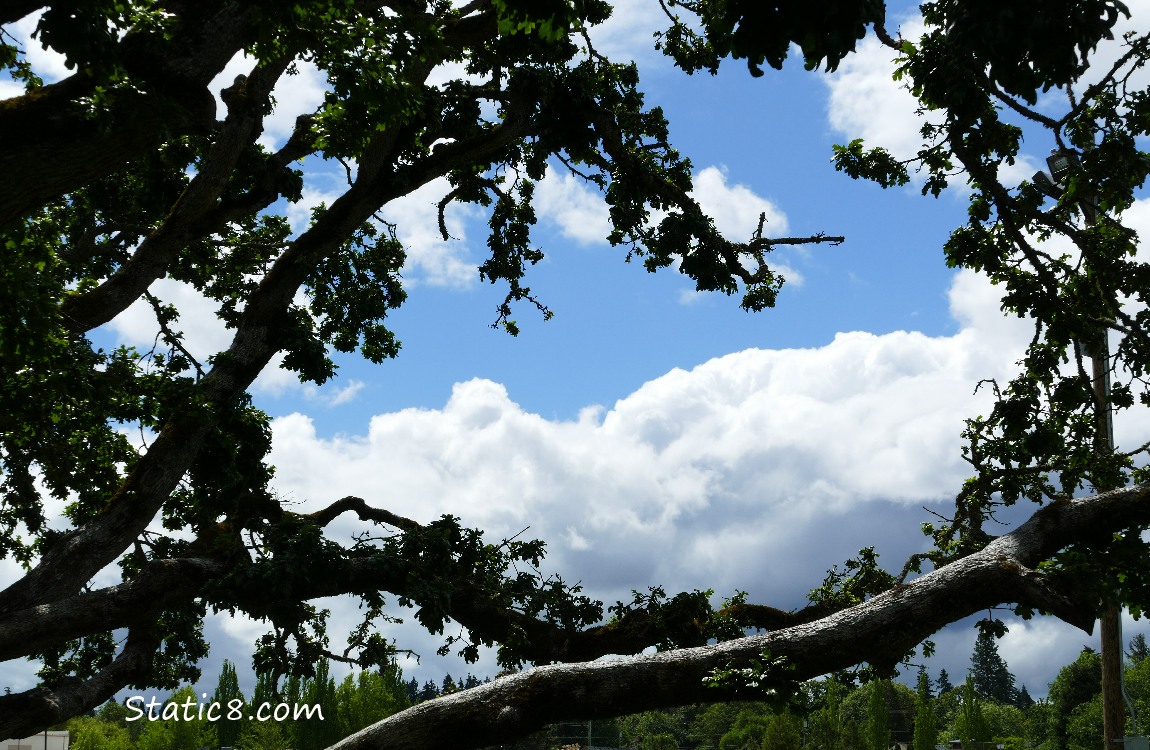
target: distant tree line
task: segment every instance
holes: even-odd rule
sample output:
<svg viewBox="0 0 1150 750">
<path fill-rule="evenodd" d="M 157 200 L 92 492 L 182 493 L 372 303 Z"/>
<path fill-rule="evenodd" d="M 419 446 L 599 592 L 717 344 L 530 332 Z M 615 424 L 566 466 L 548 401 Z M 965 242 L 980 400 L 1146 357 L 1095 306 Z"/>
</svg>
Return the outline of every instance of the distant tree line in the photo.
<svg viewBox="0 0 1150 750">
<path fill-rule="evenodd" d="M 158 701 L 159 706 L 148 710 L 149 696 L 124 702 L 109 701 L 90 716 L 74 718 L 65 725 L 72 733 L 71 750 L 197 750 L 201 748 L 236 748 L 242 750 L 320 750 L 355 732 L 412 705 L 398 665 L 350 674 L 338 683 L 330 674 L 327 659 L 316 663 L 311 677 L 290 677 L 281 683 L 268 674 L 259 674 L 250 699 L 241 692 L 234 666 L 225 660 L 215 691 L 197 694 L 189 685 Z M 164 706 L 191 706 L 185 711 L 174 711 L 165 719 Z M 151 721 L 147 714 L 160 718 Z"/>
<path fill-rule="evenodd" d="M 794 700 L 785 704 L 734 702 L 648 712 L 619 719 L 620 747 L 643 750 L 886 750 L 896 744 L 916 750 L 932 750 L 958 739 L 964 748 L 992 748 L 1000 744 L 1007 750 L 1097 750 L 1102 738 L 1101 667 L 1099 654 L 1088 648 L 1060 670 L 1045 699 L 1034 700 L 1025 685 L 1019 686 L 997 649 L 994 635 L 980 632 L 972 655 L 970 670 L 962 683 L 955 685 L 944 669 L 933 680 L 923 666 L 919 668 L 916 690 L 886 679 L 860 680 L 857 675 L 842 673 L 805 683 Z M 1150 710 L 1150 650 L 1143 635 L 1134 637 L 1127 652 L 1126 688 L 1143 726 Z"/>
<path fill-rule="evenodd" d="M 569 745 L 657 750 L 886 750 L 896 744 L 926 750 L 960 739 L 965 749 L 1003 745 L 1006 750 L 1096 750 L 1102 736 L 1101 669 L 1099 654 L 1088 648 L 1060 670 L 1045 699 L 1034 701 L 1025 685 L 1020 686 L 999 652 L 990 631 L 978 634 L 966 680 L 956 686 L 944 668 L 933 680 L 924 667 L 919 666 L 916 690 L 886 679 L 861 680 L 845 672 L 805 683 L 791 702 L 733 702 L 646 712 L 609 720 L 555 724 L 510 746 L 505 750 L 550 750 Z M 245 750 L 321 750 L 356 731 L 412 705 L 490 682 L 469 673 L 461 679 L 447 674 L 440 682 L 404 680 L 399 666 L 347 675 L 339 684 L 330 674 L 327 661 L 319 661 L 311 677 L 291 677 L 277 685 L 270 675 L 259 675 L 250 699 L 242 694 L 234 666 L 225 660 L 215 692 L 198 694 L 189 686 L 176 691 L 164 703 L 220 704 L 221 719 L 128 719 L 139 714 L 138 704 L 107 703 L 92 715 L 71 720 L 72 750 L 190 750 L 227 747 Z M 1140 717 L 1150 716 L 1150 650 L 1143 635 L 1136 635 L 1128 645 L 1126 673 L 1127 690 Z M 263 704 L 273 707 L 318 707 L 323 717 L 258 721 L 249 717 Z M 238 721 L 227 707 L 242 705 Z"/>
<path fill-rule="evenodd" d="M 425 681 L 422 686 L 414 677 L 405 684 L 406 695 L 410 705 L 433 699 L 441 695 L 454 693 L 462 690 L 471 688 L 490 681 L 490 677 L 481 680 L 469 672 L 465 678 L 457 679 L 447 674 L 439 684 L 431 680 Z"/>
</svg>

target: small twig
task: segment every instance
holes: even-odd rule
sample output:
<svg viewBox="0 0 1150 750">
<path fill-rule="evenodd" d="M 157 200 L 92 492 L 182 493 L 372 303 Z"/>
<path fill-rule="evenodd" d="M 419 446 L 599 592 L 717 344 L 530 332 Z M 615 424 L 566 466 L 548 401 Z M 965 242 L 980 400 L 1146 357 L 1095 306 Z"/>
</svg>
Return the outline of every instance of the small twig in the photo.
<svg viewBox="0 0 1150 750">
<path fill-rule="evenodd" d="M 165 321 L 161 309 L 161 301 L 149 292 L 145 291 L 143 296 L 153 308 L 161 333 L 169 344 L 187 358 L 192 364 L 197 374 L 196 380 L 198 381 L 206 374 L 198 361 L 184 346 L 179 334 L 172 331 Z"/>
<path fill-rule="evenodd" d="M 749 249 L 754 250 L 765 248 L 769 250 L 775 245 L 795 245 L 828 243 L 835 246 L 840 245 L 845 242 L 845 236 L 829 236 L 821 233 L 806 237 L 791 237 L 764 239 L 757 238 L 748 244 Z"/>
</svg>

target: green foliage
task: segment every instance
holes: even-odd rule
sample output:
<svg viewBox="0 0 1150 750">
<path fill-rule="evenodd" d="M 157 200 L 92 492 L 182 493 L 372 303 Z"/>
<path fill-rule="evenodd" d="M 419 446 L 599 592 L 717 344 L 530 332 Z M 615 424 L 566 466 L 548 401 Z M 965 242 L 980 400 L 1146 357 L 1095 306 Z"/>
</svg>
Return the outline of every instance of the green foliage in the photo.
<svg viewBox="0 0 1150 750">
<path fill-rule="evenodd" d="M 833 163 L 837 169 L 856 179 L 866 179 L 876 182 L 885 188 L 907 184 L 910 180 L 906 165 L 896 160 L 885 149 L 877 148 L 864 151 L 864 143 L 862 139 L 855 139 L 846 146 L 837 145 L 833 147 L 834 152 Z"/>
<path fill-rule="evenodd" d="M 1132 663 L 1136 665 L 1145 660 L 1150 653 L 1145 636 L 1139 632 L 1131 640 L 1126 655 Z"/>
<path fill-rule="evenodd" d="M 565 0 L 549 0 L 529 2 L 522 0 L 492 0 L 498 12 L 500 33 L 505 35 L 522 34 L 535 34 L 545 41 L 557 42 L 567 36 L 574 28 L 582 26 L 585 21 L 589 24 L 601 23 L 611 14 L 611 7 L 607 3 L 595 0 L 580 0 L 576 3 Z"/>
<path fill-rule="evenodd" d="M 335 701 L 341 733 L 346 736 L 402 710 L 409 706 L 401 671 L 396 665 L 390 664 L 381 670 L 375 671 L 363 670 L 356 676 L 349 674 L 340 684 L 336 691 Z"/>
<path fill-rule="evenodd" d="M 711 704 L 701 709 L 690 723 L 688 730 L 687 738 L 690 743 L 703 746 L 715 746 L 725 734 L 731 730 L 737 720 L 739 714 L 747 708 L 746 704 L 739 702 L 724 702 Z M 766 707 L 759 707 L 760 711 Z"/>
<path fill-rule="evenodd" d="M 1025 710 L 1024 739 L 1028 747 L 1035 747 L 1052 748 L 1057 746 L 1054 737 L 1054 726 L 1055 718 L 1052 704 L 1047 700 L 1040 700 Z"/>
<path fill-rule="evenodd" d="M 300 750 L 323 750 L 333 744 L 347 734 L 341 724 L 337 700 L 337 692 L 334 678 L 330 677 L 327 659 L 321 659 L 316 663 L 313 675 L 303 678 L 298 689 L 299 698 L 298 703 L 310 706 L 319 706 L 321 713 L 307 719 L 299 719 L 294 722 L 293 735 L 293 748 Z"/>
<path fill-rule="evenodd" d="M 1049 696 L 1053 718 L 1051 733 L 1052 738 L 1059 748 L 1067 747 L 1070 718 L 1078 707 L 1090 702 L 1097 695 L 1101 694 L 1101 659 L 1099 654 L 1085 647 L 1074 662 L 1062 668 L 1050 687 Z"/>
<path fill-rule="evenodd" d="M 180 688 L 170 695 L 161 712 L 178 709 L 178 718 L 171 718 L 147 722 L 136 741 L 137 750 L 197 750 L 201 747 L 214 744 L 215 737 L 211 722 L 199 717 L 198 708 L 201 704 L 201 699 L 191 686 Z"/>
<path fill-rule="evenodd" d="M 945 36 L 939 32 L 921 43 L 919 47 L 942 46 L 952 55 L 960 49 L 970 57 L 960 70 L 985 69 L 987 76 L 1006 92 L 1033 104 L 1038 93 L 1077 79 L 1085 72 L 1089 55 L 1101 39 L 1110 37 L 1112 28 L 1120 16 L 1130 14 L 1125 5 L 1115 0 L 1059 1 L 1044 5 L 1042 13 L 1030 13 L 1021 3 L 966 3 L 955 0 L 942 0 L 923 4 L 923 15 L 928 24 L 947 31 Z M 961 74 L 956 70 L 949 75 L 956 77 Z"/>
<path fill-rule="evenodd" d="M 650 735 L 643 738 L 639 745 L 639 750 L 678 750 L 679 745 L 674 735 L 669 733 L 662 733 L 664 734 Z"/>
<path fill-rule="evenodd" d="M 922 192 L 938 195 L 958 176 L 970 185 L 967 225 L 955 229 L 945 247 L 948 265 L 982 271 L 1004 291 L 1003 310 L 1035 319 L 1035 334 L 1018 375 L 1007 383 L 983 383 L 997 399 L 989 414 L 967 420 L 965 458 L 977 471 L 956 497 L 956 512 L 949 522 L 924 526 L 937 548 L 926 556 L 937 565 L 983 547 L 989 538 L 982 526 L 997 507 L 1024 499 L 1039 503 L 1057 502 L 1082 488 L 1105 490 L 1146 479 L 1134 460 L 1147 446 L 1117 453 L 1102 444 L 1105 411 L 1129 409 L 1137 400 L 1149 403 L 1150 340 L 1141 334 L 1149 324 L 1150 266 L 1136 259 L 1137 236 L 1119 217 L 1150 172 L 1150 163 L 1136 144 L 1149 133 L 1145 95 L 1125 83 L 1146 64 L 1150 38 L 1129 36 L 1126 55 L 1100 81 L 1082 79 L 1098 41 L 1112 37 L 1114 24 L 1130 11 L 1118 0 L 1062 1 L 1044 5 L 1041 14 L 1022 4 L 938 0 L 921 6 L 926 28 L 921 39 L 883 41 L 900 52 L 896 77 L 909 87 L 924 111 L 934 112 L 922 127 L 923 146 L 905 162 L 878 148 L 867 149 L 860 139 L 834 149 L 835 166 L 849 175 L 889 187 L 907 184 L 912 166 L 922 175 Z M 1109 540 L 1083 540 L 1065 550 L 1047 570 L 1096 588 L 1106 602 L 1120 599 L 1138 613 L 1150 597 L 1145 567 L 1136 563 L 1150 551 L 1138 528 Z M 1045 141 L 1071 155 L 1077 164 L 1060 184 L 1057 206 L 1045 208 L 1046 195 L 1030 182 L 1013 189 L 999 177 L 1004 165 L 1015 164 L 1025 132 L 1031 143 Z M 1116 338 L 1114 381 L 1107 404 L 1095 400 L 1084 342 L 1097 341 L 1102 325 Z M 1063 115 L 1052 117 L 1028 108 L 1053 87 L 1066 91 L 1070 103 Z M 1059 237 L 1069 241 L 1075 253 L 1050 252 L 1039 243 Z M 1010 119 L 1021 114 L 1025 128 Z"/>
<path fill-rule="evenodd" d="M 941 740 L 948 741 L 955 738 L 954 731 L 954 724 L 961 705 L 962 689 L 953 689 L 947 692 L 939 694 L 932 702 L 935 718 L 935 724 Z"/>
<path fill-rule="evenodd" d="M 990 741 L 996 746 L 1000 746 L 1005 750 L 1024 750 L 1028 747 L 1025 743 L 1024 737 L 1016 736 L 1001 737 L 997 736 Z"/>
<path fill-rule="evenodd" d="M 982 703 L 976 691 L 972 677 L 968 676 L 961 693 L 961 703 L 955 719 L 954 730 L 964 747 L 970 747 L 972 743 L 980 743 L 989 742 L 992 737 L 992 730 L 985 716 Z"/>
<path fill-rule="evenodd" d="M 1066 750 L 1095 750 L 1098 744 L 1099 738 L 1104 736 L 1103 725 L 1102 695 L 1094 695 L 1090 700 L 1076 706 L 1070 713 L 1066 720 Z"/>
<path fill-rule="evenodd" d="M 1024 712 L 1014 705 L 1000 703 L 992 700 L 986 700 L 981 705 L 982 712 L 990 729 L 991 737 L 1011 737 L 1022 738 L 1026 731 L 1026 718 Z"/>
<path fill-rule="evenodd" d="M 774 716 L 770 713 L 752 709 L 741 711 L 730 730 L 720 738 L 719 746 L 720 750 L 757 750 L 762 747 L 769 733 L 777 730 L 774 726 Z"/>
<path fill-rule="evenodd" d="M 808 596 L 811 603 L 824 605 L 838 609 L 843 609 L 860 603 L 869 597 L 888 589 L 894 584 L 894 577 L 878 565 L 878 555 L 873 547 L 868 547 L 859 551 L 858 557 L 847 560 L 840 571 L 837 565 L 829 571 L 821 586 L 811 591 Z"/>
<path fill-rule="evenodd" d="M 890 747 L 891 741 L 889 706 L 887 700 L 887 692 L 888 684 L 881 680 L 870 683 L 867 690 L 868 696 L 867 702 L 866 729 L 867 747 L 871 750 L 886 750 Z"/>
<path fill-rule="evenodd" d="M 711 638 L 726 640 L 743 635 L 743 630 L 736 622 L 715 612 L 710 603 L 713 590 L 684 592 L 668 598 L 663 587 L 650 587 L 646 593 L 633 590 L 631 603 L 618 602 L 609 608 L 614 621 L 619 622 L 637 614 L 653 624 L 662 635 L 658 643 L 654 644 L 660 651 L 705 644 Z M 724 601 L 723 608 L 743 602 L 745 595 L 737 595 L 734 599 Z"/>
<path fill-rule="evenodd" d="M 842 701 L 845 688 L 832 677 L 825 680 L 821 704 L 808 718 L 808 734 L 810 746 L 815 750 L 836 750 L 844 744 L 845 730 L 842 712 Z"/>
<path fill-rule="evenodd" d="M 763 652 L 760 658 L 754 658 L 745 666 L 733 666 L 712 670 L 704 680 L 709 687 L 744 698 L 755 697 L 773 707 L 781 709 L 794 702 L 799 695 L 800 685 L 793 675 L 794 667 L 785 657 L 771 657 L 769 652 Z"/>
<path fill-rule="evenodd" d="M 262 722 L 254 721 L 245 723 L 237 741 L 237 746 L 246 750 L 289 750 L 291 746 L 291 740 L 284 724 L 277 722 Z"/>
<path fill-rule="evenodd" d="M 768 716 L 767 724 L 760 747 L 764 750 L 793 750 L 801 746 L 803 725 L 802 719 L 787 710 Z"/>
<path fill-rule="evenodd" d="M 931 705 L 930 680 L 925 668 L 919 671 L 916 696 L 916 708 L 914 725 L 913 744 L 914 750 L 934 750 L 937 740 L 937 728 L 934 710 Z"/>
<path fill-rule="evenodd" d="M 1130 664 L 1127 668 L 1125 673 L 1126 689 L 1138 717 L 1138 728 L 1144 734 L 1144 717 L 1150 716 L 1150 660 L 1142 659 Z"/>
<path fill-rule="evenodd" d="M 642 748 L 645 743 L 651 741 L 661 742 L 664 740 L 650 740 L 655 737 L 670 737 L 676 743 L 676 747 L 680 746 L 685 736 L 684 728 L 677 722 L 671 713 L 663 711 L 650 711 L 623 717 L 619 720 L 620 739 L 624 747 L 636 749 Z"/>
<path fill-rule="evenodd" d="M 745 0 L 729 0 L 723 3 L 714 0 L 680 1 L 669 5 L 684 7 L 698 14 L 704 33 L 698 33 L 676 17 L 672 28 L 662 36 L 661 44 L 683 69 L 691 72 L 705 68 L 714 73 L 723 57 L 745 59 L 752 75 L 761 77 L 763 62 L 777 69 L 781 67 L 793 43 L 801 49 L 807 69 L 812 69 L 824 64 L 832 72 L 865 34 L 867 25 L 884 19 L 886 6 L 878 0 L 847 2 L 840 0 L 821 0 L 817 2 L 800 2 L 796 0 L 766 4 Z"/>
<path fill-rule="evenodd" d="M 135 746 L 127 729 L 104 719 L 88 717 L 79 717 L 70 721 L 67 728 L 70 733 L 72 750 L 134 750 Z"/>
<path fill-rule="evenodd" d="M 887 706 L 887 728 L 892 742 L 911 743 L 913 739 L 913 721 L 916 711 L 916 694 L 906 686 L 898 682 L 880 679 L 873 679 L 843 697 L 841 712 L 845 736 L 848 742 L 851 731 L 858 732 L 860 747 L 869 747 L 872 740 L 870 730 L 877 727 L 871 720 L 879 715 L 873 713 L 871 703 L 878 700 L 872 691 L 879 690 L 871 685 L 883 685 L 881 699 L 885 701 Z"/>
</svg>

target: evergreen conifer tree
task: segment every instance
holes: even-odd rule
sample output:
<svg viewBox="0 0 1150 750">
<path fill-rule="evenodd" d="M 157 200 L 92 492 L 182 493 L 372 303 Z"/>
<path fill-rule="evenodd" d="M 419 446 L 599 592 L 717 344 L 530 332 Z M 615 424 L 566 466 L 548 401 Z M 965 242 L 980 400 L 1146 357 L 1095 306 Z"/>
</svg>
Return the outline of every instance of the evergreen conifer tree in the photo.
<svg viewBox="0 0 1150 750">
<path fill-rule="evenodd" d="M 926 669 L 925 665 L 920 665 L 918 669 L 917 688 L 920 692 L 925 685 L 925 695 L 928 700 L 934 699 L 934 694 L 932 688 L 932 682 Z"/>
<path fill-rule="evenodd" d="M 273 676 L 271 672 L 259 672 L 256 676 L 256 680 L 250 705 L 253 710 L 257 710 L 259 706 L 265 703 L 271 704 L 275 701 L 276 691 L 276 685 Z"/>
<path fill-rule="evenodd" d="M 440 695 L 453 693 L 457 691 L 458 687 L 456 682 L 450 674 L 447 674 L 443 679 L 440 690 Z"/>
<path fill-rule="evenodd" d="M 330 675 L 327 659 L 323 657 L 316 662 L 314 677 L 306 680 L 302 686 L 300 703 L 311 707 L 318 706 L 323 715 L 315 714 L 310 718 L 295 720 L 295 750 L 323 750 L 343 737 L 336 704 L 336 686 L 334 680 Z"/>
<path fill-rule="evenodd" d="M 375 723 L 409 706 L 410 702 L 407 697 L 408 684 L 403 681 L 400 669 L 394 662 L 379 670 L 363 670 L 357 675 L 349 674 L 337 689 L 336 701 L 342 737 Z"/>
<path fill-rule="evenodd" d="M 1142 634 L 1137 634 L 1131 639 L 1127 656 L 1133 664 L 1137 664 L 1145 659 L 1150 653 L 1145 636 Z"/>
<path fill-rule="evenodd" d="M 938 679 L 936 683 L 939 695 L 950 691 L 954 689 L 954 685 L 950 682 L 946 669 L 941 669 Z"/>
<path fill-rule="evenodd" d="M 1015 684 L 1015 677 L 1011 674 L 1005 661 L 998 652 L 994 637 L 990 633 L 980 630 L 972 655 L 970 675 L 976 691 L 983 696 L 1004 704 L 1015 704 L 1019 698 Z"/>
</svg>

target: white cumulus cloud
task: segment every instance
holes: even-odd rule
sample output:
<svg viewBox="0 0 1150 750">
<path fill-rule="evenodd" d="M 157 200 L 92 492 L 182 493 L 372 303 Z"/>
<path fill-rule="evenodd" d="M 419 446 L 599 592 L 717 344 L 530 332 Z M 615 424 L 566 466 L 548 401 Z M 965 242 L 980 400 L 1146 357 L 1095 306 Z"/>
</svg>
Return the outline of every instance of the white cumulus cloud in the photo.
<svg viewBox="0 0 1150 750">
<path fill-rule="evenodd" d="M 582 583 L 590 595 L 610 602 L 656 584 L 670 591 L 713 587 L 722 595 L 745 589 L 755 601 L 798 607 L 828 568 L 866 545 L 876 545 L 890 566 L 927 546 L 916 525 L 929 518 L 920 505 L 944 510 L 970 472 L 960 456 L 962 421 L 988 407 L 988 393 L 973 393 L 978 379 L 1010 377 L 1032 331 L 1030 323 L 1000 313 L 998 291 L 971 271 L 957 273 L 948 297 L 959 331 L 948 337 L 901 331 L 884 334 L 842 332 L 824 346 L 803 349 L 741 351 L 657 377 L 609 407 L 589 406 L 573 421 L 552 420 L 521 408 L 503 385 L 482 378 L 457 383 L 442 408 L 405 410 L 372 416 L 363 434 L 320 435 L 312 419 L 298 412 L 274 420 L 272 461 L 278 468 L 276 487 L 306 513 L 349 494 L 423 522 L 451 513 L 495 540 L 519 533 L 550 541 L 545 570 Z M 1054 624 L 1024 626 L 1002 646 L 1036 696 L 1050 676 L 1015 639 L 1033 628 L 1060 650 L 1080 637 Z M 961 662 L 966 635 L 941 634 Z M 1126 419 L 1143 435 L 1150 429 L 1150 418 L 1144 412 Z M 435 647 L 426 635 L 407 632 L 425 653 Z M 357 523 L 345 517 L 332 530 L 350 535 Z"/>
<path fill-rule="evenodd" d="M 523 410 L 501 384 L 479 379 L 458 383 L 441 409 L 411 409 L 373 416 L 364 435 L 321 437 L 309 417 L 297 413 L 276 419 L 273 462 L 280 467 L 278 486 L 311 509 L 352 493 L 424 522 L 449 512 L 498 536 L 531 526 L 530 535 L 552 540 L 552 563 L 610 597 L 645 582 L 755 589 L 763 568 L 805 566 L 816 572 L 833 562 L 825 545 L 809 545 L 825 528 L 871 507 L 875 516 L 950 498 L 967 472 L 958 453 L 963 418 L 971 416 L 987 396 L 972 394 L 976 380 L 1009 374 L 1031 331 L 1024 322 L 1006 319 L 971 274 L 962 273 L 951 291 L 952 306 L 963 327 L 954 336 L 932 337 L 913 332 L 840 334 L 825 346 L 810 349 L 741 351 L 659 377 L 606 409 L 586 408 L 575 422 L 554 421 Z M 779 578 L 778 586 L 797 585 L 793 574 Z"/>
<path fill-rule="evenodd" d="M 535 189 L 535 206 L 537 214 L 541 219 L 557 226 L 563 235 L 581 244 L 604 243 L 611 229 L 608 207 L 600 191 L 564 169 L 551 167 Z"/>
<path fill-rule="evenodd" d="M 789 230 L 786 215 L 771 201 L 758 195 L 745 184 L 729 184 L 726 169 L 710 165 L 696 173 L 693 178 L 694 186 L 693 194 L 704 211 L 715 220 L 716 227 L 729 239 L 736 241 L 748 241 L 757 229 L 760 216 L 765 214 L 764 236 L 777 236 L 785 234 Z"/>
</svg>

